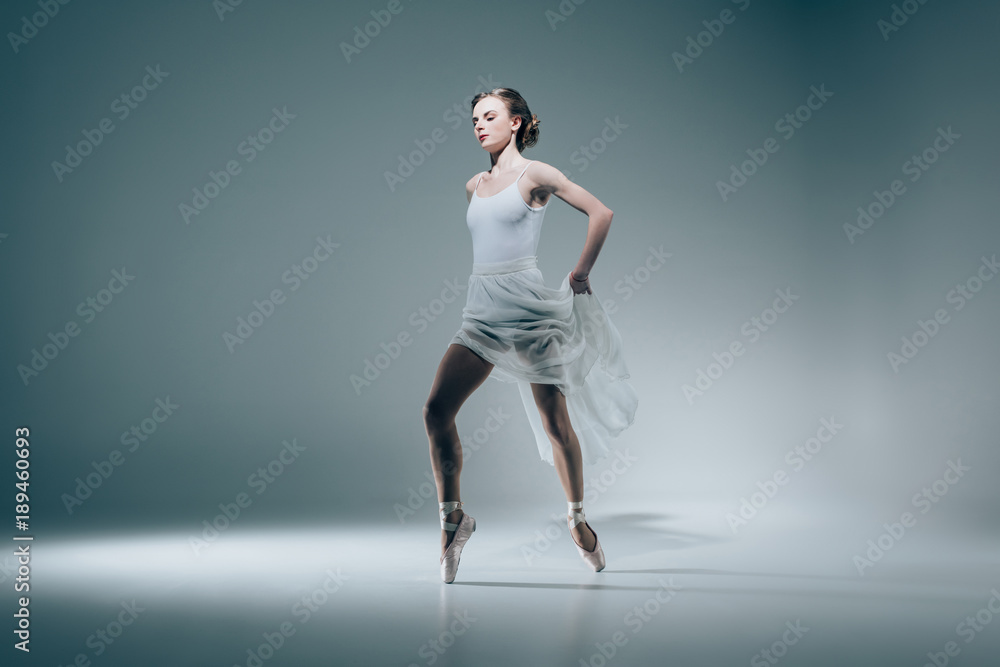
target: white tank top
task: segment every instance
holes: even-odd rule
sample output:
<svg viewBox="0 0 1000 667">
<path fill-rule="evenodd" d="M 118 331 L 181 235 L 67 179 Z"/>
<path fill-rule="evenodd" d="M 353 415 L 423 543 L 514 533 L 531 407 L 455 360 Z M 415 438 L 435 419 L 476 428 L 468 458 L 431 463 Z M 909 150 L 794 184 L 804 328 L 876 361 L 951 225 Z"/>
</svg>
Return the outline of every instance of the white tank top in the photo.
<svg viewBox="0 0 1000 667">
<path fill-rule="evenodd" d="M 532 208 L 523 199 L 516 184 L 532 162 L 528 163 L 512 184 L 494 195 L 480 198 L 477 193 L 482 176 L 478 180 L 467 211 L 467 224 L 471 233 L 473 245 L 473 263 L 501 262 L 536 255 L 544 213 L 548 202 L 539 208 Z"/>
</svg>

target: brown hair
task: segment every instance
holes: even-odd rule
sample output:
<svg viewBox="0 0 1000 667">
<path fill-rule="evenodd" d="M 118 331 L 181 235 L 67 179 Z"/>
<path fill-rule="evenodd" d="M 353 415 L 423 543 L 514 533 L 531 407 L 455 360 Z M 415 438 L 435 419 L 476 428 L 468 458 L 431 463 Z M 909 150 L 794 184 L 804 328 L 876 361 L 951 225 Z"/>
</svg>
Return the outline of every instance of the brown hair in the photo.
<svg viewBox="0 0 1000 667">
<path fill-rule="evenodd" d="M 482 99 L 488 96 L 493 96 L 503 101 L 511 118 L 518 116 L 522 119 L 515 138 L 517 148 L 520 153 L 524 148 L 535 145 L 538 139 L 540 122 L 537 117 L 531 113 L 525 100 L 516 90 L 508 88 L 496 88 L 487 92 L 482 92 L 474 96 L 470 105 L 473 112 L 477 103 Z"/>
</svg>

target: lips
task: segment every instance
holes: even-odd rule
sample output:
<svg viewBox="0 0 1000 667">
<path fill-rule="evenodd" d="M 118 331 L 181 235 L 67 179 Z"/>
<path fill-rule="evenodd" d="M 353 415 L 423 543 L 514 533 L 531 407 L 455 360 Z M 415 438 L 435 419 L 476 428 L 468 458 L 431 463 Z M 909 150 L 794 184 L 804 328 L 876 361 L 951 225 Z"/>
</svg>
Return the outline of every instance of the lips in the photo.
<svg viewBox="0 0 1000 667">
<path fill-rule="evenodd" d="M 482 134 L 481 136 L 480 134 L 479 140 L 481 141 L 489 135 L 486 134 Z"/>
</svg>

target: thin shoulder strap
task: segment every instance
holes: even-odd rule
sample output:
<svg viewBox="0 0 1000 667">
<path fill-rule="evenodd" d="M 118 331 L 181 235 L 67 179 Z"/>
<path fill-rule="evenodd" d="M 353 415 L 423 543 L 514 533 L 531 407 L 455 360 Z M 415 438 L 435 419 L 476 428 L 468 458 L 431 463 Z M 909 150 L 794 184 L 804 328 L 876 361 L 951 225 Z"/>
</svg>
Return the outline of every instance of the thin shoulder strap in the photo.
<svg viewBox="0 0 1000 667">
<path fill-rule="evenodd" d="M 534 162 L 535 161 L 530 161 L 525 167 L 519 175 L 515 182 L 519 181 L 520 177 L 525 173 L 530 164 Z"/>
<path fill-rule="evenodd" d="M 474 188 L 474 193 L 478 193 L 478 186 L 481 181 L 484 172 L 480 172 L 479 179 L 478 179 L 475 187 Z"/>
</svg>

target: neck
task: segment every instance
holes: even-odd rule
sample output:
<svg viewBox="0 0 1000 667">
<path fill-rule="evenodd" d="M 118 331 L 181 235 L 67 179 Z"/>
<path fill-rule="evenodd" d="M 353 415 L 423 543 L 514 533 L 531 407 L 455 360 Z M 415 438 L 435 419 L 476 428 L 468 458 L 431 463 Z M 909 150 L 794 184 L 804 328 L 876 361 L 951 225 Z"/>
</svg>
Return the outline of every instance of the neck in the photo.
<svg viewBox="0 0 1000 667">
<path fill-rule="evenodd" d="M 495 154 L 491 154 L 491 173 L 506 172 L 517 168 L 517 165 L 523 164 L 524 158 L 517 150 L 512 139 L 502 150 Z"/>
</svg>

